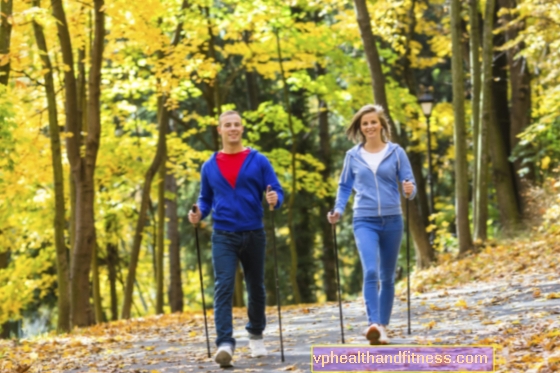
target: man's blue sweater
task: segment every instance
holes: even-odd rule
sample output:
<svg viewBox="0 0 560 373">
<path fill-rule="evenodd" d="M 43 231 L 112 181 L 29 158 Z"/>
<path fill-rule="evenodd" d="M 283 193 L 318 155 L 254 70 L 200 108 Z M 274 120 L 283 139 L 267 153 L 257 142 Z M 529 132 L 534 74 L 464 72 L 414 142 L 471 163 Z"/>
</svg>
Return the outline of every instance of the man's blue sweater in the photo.
<svg viewBox="0 0 560 373">
<path fill-rule="evenodd" d="M 212 211 L 214 229 L 236 232 L 263 229 L 263 219 L 264 213 L 262 205 L 263 194 L 269 184 L 278 195 L 278 201 L 275 208 L 279 208 L 283 201 L 283 192 L 273 169 L 268 159 L 257 151 L 252 148 L 243 163 L 238 175 L 234 189 L 220 171 L 216 159 L 216 152 L 212 155 L 210 159 L 203 164 L 201 172 L 201 189 L 198 201 L 198 205 L 202 214 L 202 220 Z"/>
</svg>

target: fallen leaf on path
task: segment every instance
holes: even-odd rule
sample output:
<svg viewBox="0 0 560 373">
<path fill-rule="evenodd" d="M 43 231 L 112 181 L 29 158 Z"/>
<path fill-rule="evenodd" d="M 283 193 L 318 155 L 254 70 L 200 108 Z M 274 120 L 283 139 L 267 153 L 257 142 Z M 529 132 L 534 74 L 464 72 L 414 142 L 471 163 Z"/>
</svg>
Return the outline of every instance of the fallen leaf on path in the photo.
<svg viewBox="0 0 560 373">
<path fill-rule="evenodd" d="M 462 299 L 459 299 L 455 305 L 455 306 L 460 307 L 467 310 L 468 306 L 465 300 L 461 298 Z"/>
<path fill-rule="evenodd" d="M 449 306 L 441 307 L 431 304 L 429 305 L 430 309 L 431 309 L 435 311 L 444 311 L 449 309 L 450 308 Z"/>
</svg>

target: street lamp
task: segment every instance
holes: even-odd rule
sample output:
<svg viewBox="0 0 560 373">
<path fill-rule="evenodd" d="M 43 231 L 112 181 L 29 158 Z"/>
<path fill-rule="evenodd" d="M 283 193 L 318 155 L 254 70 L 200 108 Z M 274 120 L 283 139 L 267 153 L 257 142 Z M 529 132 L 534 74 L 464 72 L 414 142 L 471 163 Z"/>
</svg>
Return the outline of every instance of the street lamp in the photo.
<svg viewBox="0 0 560 373">
<path fill-rule="evenodd" d="M 418 99 L 418 101 L 426 118 L 427 126 L 428 150 L 428 174 L 427 178 L 429 186 L 430 192 L 430 211 L 430 215 L 435 212 L 434 207 L 434 195 L 433 188 L 432 171 L 431 148 L 430 123 L 430 118 L 435 101 L 431 93 L 425 91 Z M 430 234 L 430 238 L 431 244 L 433 244 L 434 234 L 433 229 Z"/>
</svg>

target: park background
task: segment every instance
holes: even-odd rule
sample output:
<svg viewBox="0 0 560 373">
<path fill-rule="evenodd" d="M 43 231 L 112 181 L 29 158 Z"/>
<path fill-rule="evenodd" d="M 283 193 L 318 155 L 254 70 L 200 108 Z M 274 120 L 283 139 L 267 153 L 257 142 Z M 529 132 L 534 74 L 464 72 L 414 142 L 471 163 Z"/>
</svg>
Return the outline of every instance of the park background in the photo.
<svg viewBox="0 0 560 373">
<path fill-rule="evenodd" d="M 216 128 L 219 113 L 233 108 L 243 113 L 245 143 L 269 157 L 284 189 L 285 203 L 275 215 L 281 301 L 283 305 L 336 300 L 335 266 L 331 228 L 325 216 L 332 207 L 345 152 L 353 145 L 343 134 L 354 112 L 366 103 L 377 102 L 387 108 L 395 141 L 407 150 L 418 186 L 418 196 L 410 205 L 410 232 L 413 249 L 413 270 L 420 271 L 438 263 L 451 263 L 500 242 L 542 234 L 558 235 L 558 188 L 560 76 L 560 2 L 554 0 L 421 1 L 417 0 L 238 1 L 172 0 L 122 1 L 0 0 L 0 320 L 3 338 L 26 337 L 53 330 L 63 331 L 116 319 L 202 309 L 193 229 L 185 216 L 198 194 L 201 163 L 221 147 Z M 351 200 L 339 226 L 338 239 L 343 299 L 353 299 L 361 295 L 361 269 L 351 230 Z M 210 246 L 211 223 L 209 219 L 199 228 L 207 304 L 211 306 L 213 286 Z M 276 305 L 272 257 L 268 255 L 266 284 L 268 305 Z M 397 277 L 406 277 L 404 238 Z M 237 307 L 246 304 L 239 280 L 234 302 Z M 270 242 L 271 228 L 267 210 L 264 223 Z"/>
</svg>

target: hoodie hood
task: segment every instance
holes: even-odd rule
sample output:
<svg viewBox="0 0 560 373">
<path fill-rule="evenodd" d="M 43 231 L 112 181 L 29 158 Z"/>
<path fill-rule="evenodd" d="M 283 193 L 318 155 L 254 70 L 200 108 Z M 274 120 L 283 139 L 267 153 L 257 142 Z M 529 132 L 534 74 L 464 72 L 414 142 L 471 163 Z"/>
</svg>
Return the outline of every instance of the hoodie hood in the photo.
<svg viewBox="0 0 560 373">
<path fill-rule="evenodd" d="M 355 157 L 359 155 L 360 149 L 363 148 L 363 143 L 359 143 L 347 151 L 347 155 L 348 154 Z M 391 153 L 397 149 L 398 149 L 399 145 L 396 144 L 389 141 L 387 143 L 388 148 L 386 153 L 385 156 L 386 157 L 390 156 Z"/>
</svg>

